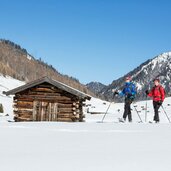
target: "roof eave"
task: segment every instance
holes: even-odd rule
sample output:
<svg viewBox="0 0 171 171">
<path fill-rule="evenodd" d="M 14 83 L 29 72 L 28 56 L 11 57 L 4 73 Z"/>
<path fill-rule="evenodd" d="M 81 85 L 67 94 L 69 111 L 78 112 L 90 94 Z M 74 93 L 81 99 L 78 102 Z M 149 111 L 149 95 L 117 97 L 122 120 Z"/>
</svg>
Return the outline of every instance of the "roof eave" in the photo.
<svg viewBox="0 0 171 171">
<path fill-rule="evenodd" d="M 43 77 L 45 78 L 39 79 L 37 80 L 32 82 L 18 87 L 9 91 L 5 92 L 2 93 L 6 95 L 6 96 L 10 95 L 14 95 L 19 92 L 23 91 L 27 89 L 37 85 L 38 84 L 42 84 L 40 83 L 46 82 L 55 86 L 58 87 L 58 86 L 65 91 L 79 97 L 81 99 L 85 99 L 90 100 L 91 98 L 91 97 L 84 93 L 74 89 L 71 87 L 59 82 L 55 80 L 50 79 L 47 77 Z M 69 88 L 70 90 L 70 91 L 68 90 Z"/>
</svg>

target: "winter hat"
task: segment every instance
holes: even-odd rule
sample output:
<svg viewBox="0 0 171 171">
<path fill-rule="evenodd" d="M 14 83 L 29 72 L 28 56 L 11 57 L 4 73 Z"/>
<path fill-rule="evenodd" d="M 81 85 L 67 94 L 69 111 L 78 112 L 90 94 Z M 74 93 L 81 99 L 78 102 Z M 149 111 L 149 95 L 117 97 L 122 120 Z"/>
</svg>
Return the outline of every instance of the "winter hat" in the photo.
<svg viewBox="0 0 171 171">
<path fill-rule="evenodd" d="M 132 77 L 130 76 L 128 76 L 124 79 L 127 80 L 131 81 L 132 79 Z"/>
<path fill-rule="evenodd" d="M 159 78 L 155 78 L 153 81 L 153 82 L 157 81 L 160 82 L 160 79 Z"/>
</svg>

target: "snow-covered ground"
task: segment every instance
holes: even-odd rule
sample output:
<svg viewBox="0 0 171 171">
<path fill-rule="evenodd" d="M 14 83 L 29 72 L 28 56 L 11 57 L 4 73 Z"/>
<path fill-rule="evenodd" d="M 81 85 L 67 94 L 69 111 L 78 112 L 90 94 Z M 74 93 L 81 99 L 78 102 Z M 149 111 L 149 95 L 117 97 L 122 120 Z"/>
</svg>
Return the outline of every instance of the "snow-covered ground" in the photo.
<svg viewBox="0 0 171 171">
<path fill-rule="evenodd" d="M 82 123 L 37 122 L 23 123 L 5 122 L 11 117 L 12 119 L 12 97 L 7 97 L 2 95 L 2 91 L 5 91 L 23 84 L 24 83 L 8 77 L 6 78 L 0 77 L 0 100 L 4 107 L 4 114 L 1 114 L 0 119 L 0 170 L 5 171 L 59 171 L 96 171 L 94 170 L 103 171 L 129 171 L 144 171 L 148 170 L 163 171 L 171 171 L 171 164 L 170 160 L 171 156 L 171 124 L 169 124 L 162 110 L 160 114 L 161 124 L 138 123 L 139 119 L 134 107 L 136 105 L 143 122 L 145 118 L 145 110 L 146 102 L 139 102 L 132 105 L 133 119 L 133 123 L 118 123 L 118 118 L 122 117 L 124 104 L 112 104 L 103 123 L 100 123 L 104 114 L 96 114 L 92 115 L 89 113 L 105 113 L 110 103 L 98 99 L 92 98 L 91 102 L 87 102 L 87 106 L 84 110 L 86 114 L 86 122 Z M 170 118 L 171 116 L 171 98 L 167 98 L 163 105 Z M 152 101 L 148 101 L 148 121 L 152 119 L 153 116 Z M 4 115 L 8 113 L 10 117 Z"/>
<path fill-rule="evenodd" d="M 58 171 L 56 170 L 65 171 L 111 171 L 115 170 L 120 171 L 124 171 L 128 170 L 135 171 L 144 171 L 148 170 L 161 171 L 171 171 L 171 164 L 170 160 L 171 156 L 171 124 L 122 124 L 106 123 L 102 124 L 98 123 L 25 123 L 2 123 L 0 126 L 0 135 L 1 139 L 0 144 L 0 167 L 2 171 Z"/>
<path fill-rule="evenodd" d="M 3 114 L 0 114 L 0 121 L 13 120 L 13 96 L 7 96 L 3 94 L 3 91 L 8 91 L 19 86 L 23 85 L 24 83 L 24 82 L 17 80 L 7 76 L 5 77 L 1 75 L 0 76 L 0 103 L 3 104 L 4 112 Z M 7 117 L 5 117 L 6 114 L 10 115 Z"/>
</svg>

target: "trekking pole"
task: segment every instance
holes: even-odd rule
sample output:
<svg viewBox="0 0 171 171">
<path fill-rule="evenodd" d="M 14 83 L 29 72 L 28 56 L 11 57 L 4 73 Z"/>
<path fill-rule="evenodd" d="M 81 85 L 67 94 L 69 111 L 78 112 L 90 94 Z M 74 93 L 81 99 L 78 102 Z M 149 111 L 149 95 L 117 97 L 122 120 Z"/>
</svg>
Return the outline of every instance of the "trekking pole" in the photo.
<svg viewBox="0 0 171 171">
<path fill-rule="evenodd" d="M 101 122 L 103 123 L 104 120 L 109 109 L 112 103 L 111 101 L 103 117 Z"/>
<path fill-rule="evenodd" d="M 140 122 L 144 122 L 142 120 L 136 107 L 138 106 L 134 106 L 136 112 L 140 120 Z"/>
<path fill-rule="evenodd" d="M 146 105 L 145 109 L 146 107 L 145 114 L 145 122 L 147 122 L 147 106 L 148 108 L 147 103 L 147 94 L 146 97 Z"/>
<path fill-rule="evenodd" d="M 161 106 L 169 122 L 170 124 L 171 122 L 162 104 Z"/>
</svg>

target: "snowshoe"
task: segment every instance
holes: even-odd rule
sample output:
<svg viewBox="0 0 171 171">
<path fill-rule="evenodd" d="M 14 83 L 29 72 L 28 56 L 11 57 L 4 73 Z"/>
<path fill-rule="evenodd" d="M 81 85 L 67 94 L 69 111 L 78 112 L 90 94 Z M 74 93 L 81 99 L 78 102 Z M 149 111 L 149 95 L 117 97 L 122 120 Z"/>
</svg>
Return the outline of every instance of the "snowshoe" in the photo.
<svg viewBox="0 0 171 171">
<path fill-rule="evenodd" d="M 121 118 L 118 118 L 119 122 L 124 123 L 125 123 L 125 119 Z"/>
</svg>

